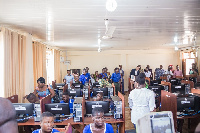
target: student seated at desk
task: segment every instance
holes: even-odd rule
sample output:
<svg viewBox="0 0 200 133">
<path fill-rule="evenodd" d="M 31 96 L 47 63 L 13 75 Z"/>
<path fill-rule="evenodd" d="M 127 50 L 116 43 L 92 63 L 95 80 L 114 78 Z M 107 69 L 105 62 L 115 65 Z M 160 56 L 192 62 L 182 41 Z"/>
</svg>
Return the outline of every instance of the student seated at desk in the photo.
<svg viewBox="0 0 200 133">
<path fill-rule="evenodd" d="M 92 112 L 92 117 L 93 123 L 88 125 L 84 128 L 83 133 L 114 133 L 113 128 L 110 124 L 104 123 L 104 110 L 101 108 L 97 107 L 93 109 Z"/>
<path fill-rule="evenodd" d="M 69 103 L 70 113 L 73 113 L 73 105 L 74 99 L 70 99 L 68 93 L 69 92 L 64 92 L 62 96 L 62 101 L 61 99 L 60 103 Z"/>
<path fill-rule="evenodd" d="M 94 101 L 104 101 L 103 96 L 104 96 L 103 92 L 99 92 L 96 96 L 96 100 L 95 98 Z"/>
<path fill-rule="evenodd" d="M 54 115 L 52 113 L 48 112 L 43 112 L 41 116 L 41 121 L 40 119 L 41 125 L 40 123 L 41 129 L 34 130 L 32 133 L 53 133 L 60 132 L 58 130 L 54 129 L 53 130 L 54 122 Z"/>
<path fill-rule="evenodd" d="M 31 93 L 26 97 L 29 102 L 32 103 L 40 103 L 39 98 L 35 95 L 32 93 Z"/>
</svg>

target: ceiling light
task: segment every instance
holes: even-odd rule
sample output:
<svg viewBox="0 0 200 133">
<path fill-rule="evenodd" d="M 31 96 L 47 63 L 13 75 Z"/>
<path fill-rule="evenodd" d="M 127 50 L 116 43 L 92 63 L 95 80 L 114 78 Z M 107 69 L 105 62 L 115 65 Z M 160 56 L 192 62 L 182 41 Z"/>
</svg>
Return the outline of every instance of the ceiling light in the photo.
<svg viewBox="0 0 200 133">
<path fill-rule="evenodd" d="M 117 7 L 117 2 L 114 0 L 107 0 L 106 5 L 106 9 L 111 12 L 115 11 L 115 10 Z"/>
<path fill-rule="evenodd" d="M 179 50 L 178 49 L 177 45 L 176 47 L 175 45 L 175 51 Z"/>
<path fill-rule="evenodd" d="M 178 39 L 176 35 L 174 38 L 174 42 L 177 43 Z"/>
</svg>

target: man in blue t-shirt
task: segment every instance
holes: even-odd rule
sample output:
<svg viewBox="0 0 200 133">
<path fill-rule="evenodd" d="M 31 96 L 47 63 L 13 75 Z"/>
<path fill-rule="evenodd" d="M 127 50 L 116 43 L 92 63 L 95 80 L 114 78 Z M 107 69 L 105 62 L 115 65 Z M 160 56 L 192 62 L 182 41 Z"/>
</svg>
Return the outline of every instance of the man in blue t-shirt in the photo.
<svg viewBox="0 0 200 133">
<path fill-rule="evenodd" d="M 115 73 L 112 74 L 111 78 L 111 82 L 113 82 L 115 87 L 115 94 L 118 95 L 118 91 L 120 91 L 120 86 L 121 76 L 119 72 L 119 68 L 115 68 Z"/>
<path fill-rule="evenodd" d="M 41 116 L 41 121 L 40 119 L 41 125 L 40 123 L 41 129 L 34 130 L 32 133 L 53 133 L 60 132 L 58 130 L 54 129 L 53 130 L 54 122 L 54 115 L 52 113 L 48 112 L 43 112 Z"/>
<path fill-rule="evenodd" d="M 62 101 L 61 99 L 60 103 L 69 103 L 70 113 L 73 113 L 73 105 L 74 99 L 70 99 L 68 93 L 69 92 L 64 92 L 62 96 Z"/>
</svg>

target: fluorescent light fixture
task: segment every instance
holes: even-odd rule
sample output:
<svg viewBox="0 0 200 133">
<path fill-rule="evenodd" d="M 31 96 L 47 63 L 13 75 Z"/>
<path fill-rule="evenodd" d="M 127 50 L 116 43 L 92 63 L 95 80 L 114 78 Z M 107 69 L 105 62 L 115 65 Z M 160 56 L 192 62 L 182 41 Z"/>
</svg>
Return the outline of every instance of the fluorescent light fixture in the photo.
<svg viewBox="0 0 200 133">
<path fill-rule="evenodd" d="M 177 43 L 178 39 L 176 35 L 174 38 L 174 42 Z"/>
<path fill-rule="evenodd" d="M 106 9 L 111 12 L 115 11 L 115 10 L 117 7 L 117 2 L 114 0 L 107 0 L 106 5 Z"/>
<path fill-rule="evenodd" d="M 101 43 L 101 39 L 98 39 L 98 45 L 102 44 Z"/>
<path fill-rule="evenodd" d="M 179 50 L 178 49 L 177 45 L 176 47 L 175 45 L 175 51 Z"/>
</svg>

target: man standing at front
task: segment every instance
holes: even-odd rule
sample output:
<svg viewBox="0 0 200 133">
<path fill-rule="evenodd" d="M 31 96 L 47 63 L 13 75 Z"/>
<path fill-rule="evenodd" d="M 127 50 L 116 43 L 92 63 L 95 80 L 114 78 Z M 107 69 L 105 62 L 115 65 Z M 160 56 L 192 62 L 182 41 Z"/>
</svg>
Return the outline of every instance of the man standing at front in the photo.
<svg viewBox="0 0 200 133">
<path fill-rule="evenodd" d="M 71 75 L 71 71 L 69 70 L 67 70 L 67 75 L 63 78 L 66 80 L 66 84 L 70 85 L 71 87 L 70 82 L 71 84 L 74 83 L 74 77 L 75 76 Z"/>
<path fill-rule="evenodd" d="M 115 73 L 112 74 L 111 78 L 111 82 L 113 82 L 115 87 L 115 94 L 118 95 L 118 91 L 120 91 L 120 86 L 121 76 L 119 70 L 119 68 L 115 68 Z"/>
</svg>

